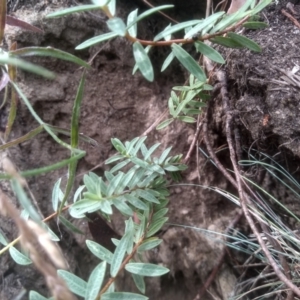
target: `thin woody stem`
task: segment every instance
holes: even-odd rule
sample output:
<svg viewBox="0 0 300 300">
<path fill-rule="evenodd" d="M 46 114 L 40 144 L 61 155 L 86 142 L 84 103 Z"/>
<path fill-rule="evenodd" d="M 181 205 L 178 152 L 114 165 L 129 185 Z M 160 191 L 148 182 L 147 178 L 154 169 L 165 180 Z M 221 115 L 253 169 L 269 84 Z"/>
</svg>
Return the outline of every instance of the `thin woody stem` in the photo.
<svg viewBox="0 0 300 300">
<path fill-rule="evenodd" d="M 145 236 L 143 235 L 142 237 L 134 247 L 132 250 L 132 251 L 125 259 L 122 263 L 115 277 L 111 277 L 106 284 L 101 290 L 98 295 L 97 294 L 96 300 L 100 300 L 101 299 L 101 295 L 106 292 L 111 285 L 112 284 L 113 284 L 119 274 L 125 267 L 134 256 L 136 253 L 139 246 L 143 243 L 144 239 Z"/>
<path fill-rule="evenodd" d="M 195 39 L 176 39 L 168 41 L 151 41 L 139 39 L 131 36 L 127 33 L 125 37 L 130 41 L 133 43 L 135 42 L 139 42 L 140 43 L 144 46 L 169 46 L 175 43 L 178 44 L 188 44 L 195 43 Z M 229 27 L 222 31 L 212 34 L 207 34 L 203 36 L 198 37 L 196 41 L 202 41 L 209 40 L 217 36 L 220 36 L 232 31 L 233 31 L 239 27 L 244 23 L 251 17 L 247 16 L 234 25 Z"/>
</svg>

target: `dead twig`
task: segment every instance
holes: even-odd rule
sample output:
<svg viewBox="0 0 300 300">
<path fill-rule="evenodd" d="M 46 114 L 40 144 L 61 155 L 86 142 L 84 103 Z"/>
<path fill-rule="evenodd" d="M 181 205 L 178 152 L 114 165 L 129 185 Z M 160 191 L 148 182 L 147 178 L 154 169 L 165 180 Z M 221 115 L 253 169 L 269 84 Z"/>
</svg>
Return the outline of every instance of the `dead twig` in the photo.
<svg viewBox="0 0 300 300">
<path fill-rule="evenodd" d="M 171 21 L 171 22 L 176 23 L 178 24 L 179 22 L 169 16 L 161 11 L 158 11 L 159 15 L 160 14 Z M 149 6 L 149 7 L 153 8 L 156 7 L 149 2 L 150 1 L 143 0 L 143 2 Z"/>
<path fill-rule="evenodd" d="M 191 157 L 191 154 L 193 150 L 198 139 L 201 128 L 203 123 L 202 122 L 200 119 L 201 115 L 199 113 L 197 123 L 198 123 L 196 131 L 194 135 L 194 137 L 187 154 L 186 153 L 186 157 L 184 159 L 184 163 L 187 164 L 187 163 Z"/>
<path fill-rule="evenodd" d="M 20 213 L 18 211 L 11 203 L 11 201 L 5 193 L 0 189 L 0 211 L 2 215 L 7 215 L 14 220 L 15 224 L 16 224 L 21 235 L 21 242 L 23 246 L 29 253 L 32 260 L 36 267 L 44 276 L 48 286 L 56 300 L 73 300 L 77 299 L 69 290 L 63 280 L 58 276 L 56 267 L 65 269 L 66 267 L 64 258 L 57 245 L 52 242 L 48 233 L 36 223 L 31 220 L 25 220 L 20 217 Z"/>
<path fill-rule="evenodd" d="M 285 10 L 283 9 L 281 9 L 282 14 L 284 15 L 291 20 L 294 24 L 296 26 L 299 28 L 300 28 L 300 23 L 296 20 L 298 19 L 296 19 L 290 14 Z"/>
</svg>

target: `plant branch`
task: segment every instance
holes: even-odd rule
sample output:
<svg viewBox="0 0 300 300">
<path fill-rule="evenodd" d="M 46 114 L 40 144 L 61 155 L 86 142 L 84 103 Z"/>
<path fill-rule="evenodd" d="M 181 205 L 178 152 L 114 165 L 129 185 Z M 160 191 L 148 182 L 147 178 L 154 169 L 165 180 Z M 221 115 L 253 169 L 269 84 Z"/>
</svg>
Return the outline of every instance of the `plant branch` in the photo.
<svg viewBox="0 0 300 300">
<path fill-rule="evenodd" d="M 178 44 L 190 44 L 195 43 L 195 39 L 177 39 L 166 41 L 151 41 L 139 39 L 131 36 L 127 33 L 126 38 L 133 43 L 138 42 L 142 44 L 144 46 L 170 46 L 175 43 Z M 241 20 L 234 25 L 231 26 L 222 31 L 220 31 L 216 33 L 211 34 L 207 34 L 203 36 L 198 37 L 196 41 L 204 41 L 209 40 L 217 36 L 221 36 L 229 32 L 235 31 L 238 28 L 250 18 L 250 16 L 247 16 Z"/>
<path fill-rule="evenodd" d="M 144 241 L 144 237 L 146 236 L 143 235 L 136 245 L 133 248 L 131 253 L 125 258 L 120 267 L 115 277 L 111 277 L 106 284 L 100 291 L 95 300 L 99 300 L 101 299 L 101 295 L 106 292 L 112 283 L 114 283 L 114 282 L 119 274 L 125 267 L 134 256 L 136 253 L 138 248 L 142 243 Z"/>
<path fill-rule="evenodd" d="M 9 250 L 9 248 L 13 246 L 21 240 L 22 236 L 19 236 L 0 250 L 0 256 L 5 252 L 8 250 Z M 55 212 L 53 213 L 41 221 L 46 222 L 52 219 L 56 216 L 57 216 L 58 212 Z M 68 205 L 66 206 L 61 210 L 63 211 L 67 210 L 72 205 Z"/>
</svg>

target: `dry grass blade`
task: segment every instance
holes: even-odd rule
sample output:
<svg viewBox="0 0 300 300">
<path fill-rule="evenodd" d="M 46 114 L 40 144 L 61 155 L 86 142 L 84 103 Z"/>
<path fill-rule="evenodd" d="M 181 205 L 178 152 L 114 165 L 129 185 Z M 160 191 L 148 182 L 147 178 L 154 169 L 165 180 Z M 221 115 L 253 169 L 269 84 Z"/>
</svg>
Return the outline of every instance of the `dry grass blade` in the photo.
<svg viewBox="0 0 300 300">
<path fill-rule="evenodd" d="M 16 26 L 21 28 L 27 30 L 40 33 L 43 33 L 43 30 L 39 29 L 39 28 L 32 25 L 24 21 L 18 19 L 14 17 L 6 15 L 6 24 L 13 26 Z"/>
<path fill-rule="evenodd" d="M 7 9 L 6 0 L 0 0 L 0 42 L 2 42 L 4 35 L 5 26 L 6 22 L 6 15 Z"/>
<path fill-rule="evenodd" d="M 22 236 L 21 238 L 21 242 L 24 248 L 30 253 L 30 257 L 39 271 L 43 274 L 55 300 L 75 300 L 76 298 L 68 289 L 62 279 L 57 276 L 57 271 L 54 265 L 60 268 L 65 266 L 64 259 L 59 249 L 50 239 L 47 232 L 42 229 L 39 225 L 30 220 L 27 221 L 21 218 L 17 209 L 12 205 L 10 200 L 6 194 L 0 189 L 0 210 L 3 215 L 6 215 L 12 218 L 16 224 Z"/>
</svg>

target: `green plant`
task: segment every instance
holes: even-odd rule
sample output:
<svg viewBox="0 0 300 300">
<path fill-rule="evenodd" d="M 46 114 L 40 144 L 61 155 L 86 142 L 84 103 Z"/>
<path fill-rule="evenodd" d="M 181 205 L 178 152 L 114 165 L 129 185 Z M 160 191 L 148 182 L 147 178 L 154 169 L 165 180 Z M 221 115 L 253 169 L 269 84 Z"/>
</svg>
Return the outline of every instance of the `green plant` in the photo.
<svg viewBox="0 0 300 300">
<path fill-rule="evenodd" d="M 136 64 L 133 70 L 133 75 L 138 69 L 147 80 L 154 81 L 154 73 L 153 68 L 149 54 L 153 47 L 170 46 L 171 53 L 166 57 L 161 69 L 162 73 L 166 69 L 175 58 L 191 73 L 190 82 L 190 87 L 177 87 L 172 89 L 182 92 L 178 97 L 173 91 L 169 100 L 169 110 L 171 117 L 157 126 L 157 129 L 161 129 L 169 125 L 176 119 L 189 123 L 195 122 L 193 115 L 200 113 L 199 110 L 207 98 L 205 91 L 212 89 L 207 83 L 208 79 L 203 69 L 187 51 L 182 47 L 187 44 L 194 44 L 196 51 L 202 55 L 217 63 L 224 64 L 225 60 L 220 53 L 209 45 L 210 42 L 232 48 L 247 48 L 252 51 L 259 52 L 261 51 L 260 47 L 253 41 L 241 35 L 233 32 L 240 27 L 256 29 L 265 28 L 266 23 L 258 22 L 253 20 L 256 14 L 269 4 L 272 0 L 264 0 L 255 6 L 255 1 L 249 0 L 235 13 L 227 16 L 224 12 L 218 12 L 211 15 L 204 19 L 187 21 L 182 23 L 167 26 L 164 30 L 156 35 L 152 41 L 137 39 L 138 29 L 138 25 L 140 21 L 159 11 L 172 8 L 174 5 L 164 5 L 152 8 L 139 15 L 137 9 L 129 13 L 128 17 L 126 22 L 115 15 L 116 11 L 116 0 L 92 0 L 93 4 L 74 7 L 55 12 L 48 15 L 49 18 L 60 17 L 73 13 L 100 9 L 105 13 L 108 18 L 107 25 L 110 32 L 94 37 L 82 43 L 75 48 L 78 50 L 84 49 L 105 41 L 118 37 L 125 38 L 132 43 L 133 54 Z M 172 39 L 172 34 L 184 31 L 185 33 L 183 39 Z"/>
</svg>

